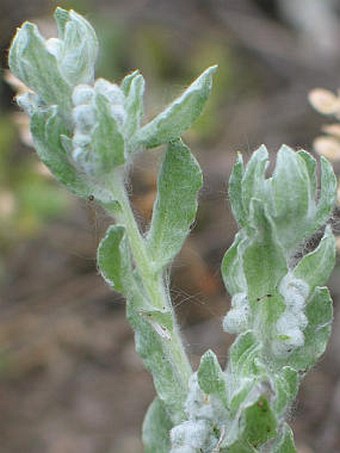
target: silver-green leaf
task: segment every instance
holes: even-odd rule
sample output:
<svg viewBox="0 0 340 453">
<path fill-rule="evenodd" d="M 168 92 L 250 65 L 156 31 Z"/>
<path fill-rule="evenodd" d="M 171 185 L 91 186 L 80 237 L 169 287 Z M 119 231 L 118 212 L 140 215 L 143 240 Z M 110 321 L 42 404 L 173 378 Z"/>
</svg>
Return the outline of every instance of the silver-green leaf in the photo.
<svg viewBox="0 0 340 453">
<path fill-rule="evenodd" d="M 56 57 L 48 51 L 45 41 L 34 24 L 26 22 L 17 32 L 12 43 L 9 54 L 9 66 L 13 74 L 17 77 L 29 88 L 38 94 L 47 105 L 60 105 L 62 115 L 65 116 L 69 115 L 71 110 L 71 87 L 63 77 L 59 69 Z"/>
<path fill-rule="evenodd" d="M 74 11 L 67 11 L 61 8 L 56 8 L 55 17 L 58 27 L 60 39 L 59 49 L 57 51 L 57 58 L 60 72 L 67 82 L 74 86 L 83 83 L 93 83 L 94 79 L 94 73 L 98 52 L 98 40 L 94 30 L 88 21 Z"/>
<path fill-rule="evenodd" d="M 62 137 L 67 138 L 68 131 L 63 121 L 58 114 L 58 108 L 56 106 L 43 110 L 37 110 L 33 115 L 31 119 L 31 131 L 35 147 L 38 154 L 43 163 L 48 167 L 55 177 L 73 193 L 77 195 L 85 198 L 90 195 L 91 190 L 81 175 L 72 164 L 62 142 Z"/>
<path fill-rule="evenodd" d="M 150 228 L 147 237 L 147 246 L 150 256 L 154 263 L 155 267 L 160 269 L 170 263 L 180 250 L 185 239 L 195 218 L 197 207 L 197 195 L 202 185 L 202 174 L 199 166 L 195 158 L 181 140 L 177 140 L 170 143 L 167 149 L 159 174 L 157 196 L 154 206 Z"/>
<path fill-rule="evenodd" d="M 101 273 L 104 279 L 114 290 L 123 294 L 127 295 L 131 289 L 133 275 L 130 252 L 126 236 L 125 229 L 122 225 L 115 225 L 108 228 L 105 236 L 100 243 L 98 248 L 97 257 L 98 265 Z"/>
<path fill-rule="evenodd" d="M 153 148 L 177 138 L 181 136 L 187 129 L 191 127 L 193 123 L 200 115 L 206 103 L 212 87 L 212 76 L 218 67 L 212 66 L 205 71 L 187 88 L 183 94 L 172 103 L 169 107 L 156 117 L 149 123 L 140 129 L 136 137 L 136 143 L 140 146 L 148 148 Z"/>
<path fill-rule="evenodd" d="M 145 453 L 169 453 L 171 447 L 169 434 L 173 425 L 165 410 L 164 406 L 158 398 L 156 398 L 149 407 L 144 420 L 143 427 L 143 441 Z"/>
</svg>

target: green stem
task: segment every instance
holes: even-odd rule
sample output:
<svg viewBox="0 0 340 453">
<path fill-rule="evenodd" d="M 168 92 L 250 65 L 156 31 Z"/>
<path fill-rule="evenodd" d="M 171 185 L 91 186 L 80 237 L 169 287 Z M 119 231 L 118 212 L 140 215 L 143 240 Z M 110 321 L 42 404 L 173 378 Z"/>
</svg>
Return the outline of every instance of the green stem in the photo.
<svg viewBox="0 0 340 453">
<path fill-rule="evenodd" d="M 133 213 L 130 202 L 123 179 L 115 178 L 115 183 L 111 190 L 114 195 L 114 199 L 118 201 L 119 207 L 114 203 L 105 205 L 106 210 L 115 217 L 117 221 L 125 226 L 134 260 L 148 297 L 149 302 L 155 310 L 171 313 L 173 321 L 173 329 L 169 332 L 170 338 L 160 338 L 164 354 L 167 358 L 172 368 L 172 375 L 169 379 L 169 385 L 179 385 L 178 394 L 183 394 L 183 403 L 187 394 L 189 377 L 192 375 L 192 368 L 185 350 L 177 324 L 168 291 L 165 285 L 162 273 L 154 270 L 152 261 L 149 256 L 144 239 L 140 231 Z M 157 370 L 150 369 L 155 381 L 157 380 Z"/>
</svg>

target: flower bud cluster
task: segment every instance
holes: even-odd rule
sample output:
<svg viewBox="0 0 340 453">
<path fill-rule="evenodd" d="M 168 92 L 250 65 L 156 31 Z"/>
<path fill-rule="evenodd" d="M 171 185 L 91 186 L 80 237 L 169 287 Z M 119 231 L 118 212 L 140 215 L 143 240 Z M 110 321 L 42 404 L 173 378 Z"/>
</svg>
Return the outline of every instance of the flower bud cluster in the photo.
<svg viewBox="0 0 340 453">
<path fill-rule="evenodd" d="M 236 293 L 231 300 L 231 304 L 232 308 L 228 312 L 224 318 L 223 323 L 223 329 L 227 332 L 233 334 L 241 333 L 247 329 L 248 325 L 249 306 L 248 302 L 247 293 Z"/>
<path fill-rule="evenodd" d="M 227 419 L 227 412 L 218 398 L 212 395 L 206 395 L 201 389 L 198 382 L 197 373 L 194 373 L 190 379 L 189 384 L 189 392 L 185 407 L 185 411 L 188 417 L 187 421 L 185 421 L 172 429 L 170 434 L 172 445 L 171 453 L 195 453 L 198 451 L 213 451 L 219 440 L 216 436 L 216 432 L 222 432 L 224 427 L 215 425 L 221 423 Z"/>
<path fill-rule="evenodd" d="M 98 124 L 97 96 L 103 96 L 110 106 L 110 118 L 117 126 L 118 131 L 122 133 L 127 116 L 124 104 L 125 102 L 125 97 L 118 85 L 109 82 L 103 79 L 98 79 L 95 83 L 93 87 L 86 84 L 79 84 L 74 90 L 72 96 L 73 105 L 74 107 L 72 113 L 74 124 L 73 146 L 72 157 L 76 164 L 80 164 L 85 172 L 91 175 L 96 169 L 91 165 L 96 158 L 93 148 L 93 134 Z"/>
<path fill-rule="evenodd" d="M 297 278 L 290 272 L 288 272 L 281 281 L 279 287 L 279 293 L 283 296 L 286 307 L 285 310 L 276 323 L 276 327 L 277 339 L 274 341 L 273 346 L 274 353 L 278 356 L 285 356 L 289 354 L 295 349 L 304 345 L 304 336 L 303 331 L 307 326 L 308 320 L 304 312 L 306 301 L 309 295 L 309 287 L 306 282 Z"/>
</svg>

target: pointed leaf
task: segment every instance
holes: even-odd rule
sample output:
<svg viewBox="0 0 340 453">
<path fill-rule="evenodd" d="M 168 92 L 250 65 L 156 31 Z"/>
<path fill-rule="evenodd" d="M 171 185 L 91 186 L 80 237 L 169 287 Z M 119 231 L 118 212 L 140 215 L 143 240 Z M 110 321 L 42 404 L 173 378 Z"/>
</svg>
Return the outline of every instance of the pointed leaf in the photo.
<svg viewBox="0 0 340 453">
<path fill-rule="evenodd" d="M 283 431 L 279 439 L 273 446 L 273 453 L 297 453 L 296 447 L 295 446 L 293 433 L 290 427 L 286 424 L 285 424 L 283 428 Z"/>
<path fill-rule="evenodd" d="M 139 315 L 146 320 L 158 335 L 164 340 L 171 341 L 174 327 L 174 322 L 173 313 L 168 310 L 160 311 L 162 310 L 156 310 L 151 307 L 150 308 L 146 306 L 138 310 Z"/>
<path fill-rule="evenodd" d="M 120 87 L 122 90 L 125 96 L 128 96 L 131 86 L 132 83 L 135 78 L 140 75 L 140 74 L 139 70 L 136 70 L 126 76 L 124 78 L 121 82 Z"/>
<path fill-rule="evenodd" d="M 257 198 L 262 200 L 264 195 L 266 185 L 265 178 L 265 172 L 268 165 L 268 152 L 265 146 L 263 145 L 255 152 L 254 152 L 245 169 L 241 187 L 242 193 L 242 203 L 247 216 L 249 211 L 252 198 Z"/>
<path fill-rule="evenodd" d="M 324 285 L 328 280 L 335 264 L 336 252 L 336 246 L 335 239 L 330 226 L 327 226 L 323 237 L 318 247 L 312 252 L 302 258 L 294 269 L 294 276 L 303 280 L 309 285 L 311 291 L 313 291 L 315 287 Z"/>
<path fill-rule="evenodd" d="M 120 225 L 115 225 L 109 227 L 104 238 L 102 240 L 99 245 L 97 255 L 98 265 L 101 273 L 105 281 L 115 290 L 125 295 L 129 293 L 133 273 L 129 248 L 125 234 L 125 228 Z"/>
<path fill-rule="evenodd" d="M 229 359 L 227 371 L 231 378 L 237 378 L 237 376 L 242 374 L 244 377 L 251 376 L 256 372 L 256 367 L 254 362 L 254 358 L 259 355 L 261 348 L 254 335 L 252 331 L 248 331 L 244 333 L 239 335 L 231 347 L 229 353 Z M 239 386 L 239 383 L 235 382 L 236 386 Z M 228 381 L 228 386 L 232 383 Z"/>
<path fill-rule="evenodd" d="M 31 121 L 31 132 L 36 150 L 40 158 L 46 166 L 50 169 L 54 176 L 72 192 L 77 195 L 83 197 L 87 197 L 91 194 L 91 189 L 77 172 L 71 163 L 61 141 L 63 134 L 67 137 L 68 132 L 62 120 L 58 114 L 57 106 L 44 110 L 37 110 L 33 115 Z"/>
<path fill-rule="evenodd" d="M 71 111 L 71 87 L 62 77 L 59 70 L 57 61 L 55 56 L 50 53 L 46 48 L 45 41 L 34 24 L 26 22 L 17 32 L 12 43 L 9 54 L 9 66 L 14 75 L 35 92 L 40 95 L 44 102 L 49 105 L 60 105 L 62 113 L 67 116 Z"/>
<path fill-rule="evenodd" d="M 179 139 L 169 144 L 160 172 L 158 182 L 158 190 L 153 212 L 150 229 L 147 238 L 147 244 L 150 255 L 157 267 L 161 268 L 170 263 L 180 250 L 194 220 L 197 208 L 197 194 L 202 185 L 202 176 L 200 168 L 196 160 L 185 145 Z"/>
<path fill-rule="evenodd" d="M 186 130 L 190 128 L 193 123 L 200 115 L 204 107 L 210 93 L 212 85 L 212 76 L 218 67 L 212 66 L 202 73 L 200 77 L 191 84 L 180 97 L 175 100 L 170 106 L 140 130 L 136 138 L 138 144 L 147 148 L 152 148 L 168 142 L 181 136 Z"/>
<path fill-rule="evenodd" d="M 226 400 L 227 397 L 226 392 L 226 383 L 225 376 L 223 373 L 216 356 L 210 349 L 202 357 L 200 363 L 197 373 L 198 377 L 198 381 L 199 385 L 203 392 L 209 395 L 213 394 L 217 395 L 226 406 L 227 401 Z"/>
<path fill-rule="evenodd" d="M 54 17 L 57 27 L 59 36 L 63 39 L 64 38 L 66 26 L 70 19 L 70 12 L 60 7 L 57 7 L 54 13 Z"/>
<path fill-rule="evenodd" d="M 277 415 L 283 414 L 284 415 L 293 402 L 296 397 L 298 391 L 299 381 L 299 377 L 297 371 L 289 366 L 286 366 L 279 370 L 279 374 L 275 376 L 275 400 L 273 406 L 274 410 Z"/>
<path fill-rule="evenodd" d="M 98 42 L 96 34 L 89 22 L 85 20 L 82 16 L 73 11 L 67 11 L 60 8 L 56 8 L 55 17 L 58 27 L 60 36 L 62 40 L 60 48 L 60 52 L 57 57 L 59 69 L 63 77 L 73 86 L 83 83 L 93 83 L 95 63 L 98 55 Z"/>
<path fill-rule="evenodd" d="M 254 228 L 253 238 L 250 244 L 245 250 L 243 258 L 243 267 L 248 289 L 248 296 L 251 303 L 262 298 L 267 294 L 273 294 L 276 290 L 278 283 L 288 270 L 284 253 L 277 238 L 272 221 L 264 209 L 263 203 L 253 198 L 250 209 L 250 216 L 252 225 L 256 225 L 256 231 Z"/>
<path fill-rule="evenodd" d="M 232 416 L 223 445 L 229 451 L 236 453 L 239 451 L 252 451 L 256 452 L 265 443 L 275 437 L 277 428 L 277 419 L 271 406 L 272 391 L 268 383 L 264 381 L 255 381 L 255 376 L 253 386 L 249 388 L 249 391 L 240 405 L 238 411 Z M 244 446 L 252 447 L 248 450 L 243 450 Z"/>
<path fill-rule="evenodd" d="M 148 408 L 143 425 L 143 441 L 145 453 L 169 453 L 171 447 L 169 434 L 173 425 L 165 410 L 164 406 L 157 397 Z"/>
<path fill-rule="evenodd" d="M 301 150 L 297 152 L 298 156 L 303 160 L 305 164 L 309 175 L 310 185 L 310 196 L 314 201 L 316 194 L 317 186 L 316 161 L 311 155 L 311 154 L 303 150 Z"/>
<path fill-rule="evenodd" d="M 146 367 L 152 374 L 158 397 L 162 402 L 168 413 L 170 418 L 176 423 L 180 423 L 185 417 L 184 410 L 184 405 L 187 395 L 187 385 L 189 377 L 185 375 L 185 369 L 182 373 L 178 373 L 178 363 L 174 362 L 172 355 L 167 353 L 170 340 L 165 331 L 157 329 L 150 321 L 140 314 L 140 306 L 143 306 L 145 302 L 139 299 L 144 296 L 139 294 L 136 290 L 133 295 L 129 297 L 128 304 L 128 319 L 135 331 L 135 335 L 136 351 L 143 360 Z M 136 311 L 135 307 L 139 308 Z"/>
<path fill-rule="evenodd" d="M 242 180 L 244 173 L 244 168 L 242 156 L 239 152 L 236 163 L 234 164 L 232 172 L 229 181 L 229 186 L 228 191 L 231 207 L 234 217 L 240 226 L 244 226 L 246 219 L 246 215 L 245 210 L 243 205 L 242 194 Z"/>
<path fill-rule="evenodd" d="M 124 126 L 124 134 L 128 141 L 129 141 L 139 128 L 141 119 L 143 115 L 143 98 L 145 86 L 145 82 L 143 76 L 140 74 L 136 74 L 131 80 L 128 92 L 126 96 L 125 108 L 127 113 L 127 118 L 126 122 Z"/>
<path fill-rule="evenodd" d="M 299 245 L 306 235 L 305 230 L 308 220 L 310 205 L 310 185 L 309 174 L 304 160 L 301 159 L 298 154 L 287 146 L 283 145 L 278 152 L 277 161 L 272 180 L 272 187 L 274 203 L 274 219 L 280 240 L 284 248 L 287 249 L 288 254 Z"/>
<path fill-rule="evenodd" d="M 319 200 L 317 209 L 315 230 L 325 224 L 331 215 L 335 206 L 337 194 L 337 179 L 334 173 L 332 166 L 327 159 L 321 156 L 320 160 L 321 164 L 321 188 Z"/>
<path fill-rule="evenodd" d="M 265 395 L 259 397 L 257 401 L 251 406 L 245 410 L 244 417 L 244 432 L 242 437 L 245 439 L 247 444 L 251 444 L 255 448 L 257 448 L 265 443 L 276 435 L 277 421 L 269 402 Z"/>
<path fill-rule="evenodd" d="M 237 293 L 247 292 L 247 285 L 244 274 L 243 270 L 242 253 L 242 249 L 245 241 L 244 236 L 240 231 L 236 236 L 234 241 L 225 254 L 222 261 L 221 270 L 222 275 L 224 284 L 230 295 L 232 296 Z"/>
<path fill-rule="evenodd" d="M 124 147 L 124 140 L 118 128 L 117 123 L 111 114 L 110 109 L 110 105 L 107 99 L 102 94 L 97 94 L 95 99 L 97 115 L 97 123 L 92 135 L 93 153 L 93 164 L 96 169 L 96 177 L 105 174 L 110 174 L 115 167 L 125 164 Z"/>
</svg>

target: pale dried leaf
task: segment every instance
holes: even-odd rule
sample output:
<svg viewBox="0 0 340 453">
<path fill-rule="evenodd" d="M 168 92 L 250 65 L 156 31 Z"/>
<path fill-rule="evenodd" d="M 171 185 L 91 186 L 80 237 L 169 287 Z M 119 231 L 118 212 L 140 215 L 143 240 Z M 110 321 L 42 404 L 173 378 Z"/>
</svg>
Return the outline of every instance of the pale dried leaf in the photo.
<svg viewBox="0 0 340 453">
<path fill-rule="evenodd" d="M 326 115 L 334 115 L 340 111 L 340 102 L 339 97 L 330 91 L 325 89 L 317 88 L 312 90 L 309 94 L 308 98 L 312 106 L 319 112 Z"/>
<path fill-rule="evenodd" d="M 340 141 L 334 137 L 323 137 L 323 136 L 315 139 L 313 145 L 315 150 L 318 154 L 322 155 L 328 159 L 333 161 L 338 160 L 340 160 Z"/>
</svg>

